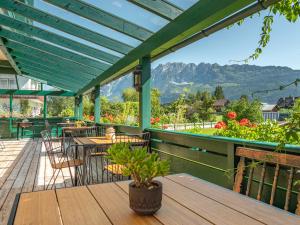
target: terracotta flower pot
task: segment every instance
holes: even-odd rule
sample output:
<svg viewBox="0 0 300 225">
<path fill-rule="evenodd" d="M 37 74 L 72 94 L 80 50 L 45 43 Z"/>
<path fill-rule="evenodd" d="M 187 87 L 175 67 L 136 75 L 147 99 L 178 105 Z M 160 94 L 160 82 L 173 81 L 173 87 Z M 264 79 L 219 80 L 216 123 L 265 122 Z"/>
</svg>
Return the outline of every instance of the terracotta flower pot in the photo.
<svg viewBox="0 0 300 225">
<path fill-rule="evenodd" d="M 142 187 L 143 188 L 138 188 L 136 187 L 134 182 L 129 183 L 129 194 L 130 208 L 140 215 L 151 215 L 153 214 L 161 208 L 162 194 L 162 183 L 158 181 L 153 181 L 154 186 L 150 188 Z"/>
</svg>

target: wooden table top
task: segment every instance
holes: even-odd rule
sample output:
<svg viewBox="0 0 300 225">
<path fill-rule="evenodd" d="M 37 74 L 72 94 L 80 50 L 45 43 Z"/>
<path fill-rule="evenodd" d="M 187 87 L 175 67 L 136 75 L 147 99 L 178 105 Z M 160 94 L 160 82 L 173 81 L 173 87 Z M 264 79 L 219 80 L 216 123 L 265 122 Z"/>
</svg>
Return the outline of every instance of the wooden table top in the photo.
<svg viewBox="0 0 300 225">
<path fill-rule="evenodd" d="M 56 123 L 57 126 L 61 126 L 70 125 L 75 125 L 75 122 L 68 122 L 70 123 L 64 122 L 60 122 L 62 123 Z"/>
<path fill-rule="evenodd" d="M 21 194 L 14 222 L 15 225 L 54 225 L 58 224 L 63 225 L 87 225 L 106 225 L 110 224 L 119 225 L 140 225 L 159 224 L 182 225 L 210 224 L 231 225 L 268 224 L 277 225 L 300 224 L 300 217 L 237 193 L 213 184 L 185 174 L 169 175 L 164 178 L 159 178 L 163 184 L 163 195 L 162 208 L 153 216 L 140 216 L 136 214 L 129 208 L 128 187 L 128 181 L 124 182 L 110 183 L 44 191 Z"/>
<path fill-rule="evenodd" d="M 122 142 L 141 143 L 142 143 L 146 141 L 138 137 L 132 138 L 134 137 L 124 135 L 122 136 L 118 136 L 118 138 L 113 141 L 104 136 L 102 137 L 78 137 L 74 138 L 74 140 L 77 144 L 84 145 L 109 145 Z"/>
</svg>

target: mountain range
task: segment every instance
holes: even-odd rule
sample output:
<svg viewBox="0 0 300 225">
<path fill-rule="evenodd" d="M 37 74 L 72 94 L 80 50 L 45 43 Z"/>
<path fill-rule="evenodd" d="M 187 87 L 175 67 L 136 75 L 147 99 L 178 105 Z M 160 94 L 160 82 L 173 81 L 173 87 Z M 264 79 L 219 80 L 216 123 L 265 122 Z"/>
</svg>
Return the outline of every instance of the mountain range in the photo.
<svg viewBox="0 0 300 225">
<path fill-rule="evenodd" d="M 239 65 L 235 64 L 231 65 L 224 65 L 204 63 L 197 64 L 191 63 L 187 64 L 183 63 L 168 63 L 159 65 L 152 69 L 152 88 L 157 88 L 160 90 L 162 103 L 168 103 L 174 101 L 185 89 L 192 93 L 199 90 L 213 92 L 216 86 L 222 85 L 226 98 L 230 100 L 237 99 L 242 95 L 247 95 L 250 97 L 253 92 L 271 89 L 276 89 L 280 86 L 290 83 L 300 78 L 300 70 L 294 70 L 288 67 L 274 66 Z M 132 75 L 127 75 L 104 86 L 101 90 L 103 95 L 107 96 L 111 100 L 120 100 L 121 98 L 123 89 L 132 86 Z M 254 96 L 263 102 L 272 103 L 276 103 L 280 97 L 296 96 L 300 96 L 300 88 L 294 85 L 283 90 L 273 91 L 266 93 L 260 93 Z"/>
</svg>

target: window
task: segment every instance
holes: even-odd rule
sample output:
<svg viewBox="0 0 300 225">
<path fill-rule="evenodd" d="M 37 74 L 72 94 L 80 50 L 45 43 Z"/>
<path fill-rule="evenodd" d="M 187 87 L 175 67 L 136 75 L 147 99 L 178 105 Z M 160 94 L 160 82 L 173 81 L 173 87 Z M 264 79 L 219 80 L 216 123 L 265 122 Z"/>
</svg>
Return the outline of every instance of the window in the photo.
<svg viewBox="0 0 300 225">
<path fill-rule="evenodd" d="M 0 79 L 0 89 L 8 89 L 8 79 Z"/>
</svg>

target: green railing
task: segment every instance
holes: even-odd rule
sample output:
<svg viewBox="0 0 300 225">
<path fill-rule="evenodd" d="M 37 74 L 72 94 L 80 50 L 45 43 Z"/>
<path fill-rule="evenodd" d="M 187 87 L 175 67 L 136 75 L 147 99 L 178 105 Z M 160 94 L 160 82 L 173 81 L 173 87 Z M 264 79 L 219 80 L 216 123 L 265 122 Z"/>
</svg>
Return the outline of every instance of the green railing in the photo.
<svg viewBox="0 0 300 225">
<path fill-rule="evenodd" d="M 171 173 L 187 173 L 200 178 L 227 188 L 232 189 L 234 181 L 234 174 L 239 158 L 235 157 L 235 151 L 237 147 L 242 146 L 274 151 L 277 145 L 276 143 L 259 142 L 225 137 L 204 135 L 162 130 L 158 129 L 145 129 L 151 133 L 151 146 L 152 150 L 158 152 L 162 157 L 171 161 Z M 282 209 L 284 205 L 288 177 L 286 169 L 281 169 L 278 181 L 278 185 L 276 194 L 275 205 Z M 274 169 L 270 165 L 266 171 L 266 175 L 262 194 L 264 202 L 269 202 L 274 173 Z M 253 184 L 250 193 L 255 199 L 261 174 L 261 166 L 259 165 L 254 169 Z M 139 127 L 135 127 L 120 125 L 113 125 L 119 132 L 136 133 L 140 132 Z M 285 152 L 289 154 L 293 154 L 300 155 L 300 146 L 292 145 L 286 145 Z M 290 205 L 291 212 L 294 212 L 296 205 L 296 201 L 298 190 L 294 185 Z M 300 179 L 300 173 L 297 173 L 293 180 Z M 247 170 L 245 182 L 246 184 L 248 171 Z M 103 124 L 106 126 L 112 126 L 108 124 Z"/>
<path fill-rule="evenodd" d="M 17 134 L 17 122 L 19 122 L 23 120 L 22 118 L 0 118 L 0 136 L 3 138 L 16 138 Z M 44 127 L 45 121 L 45 119 L 41 117 L 36 117 L 38 118 L 26 118 L 31 122 L 33 122 L 35 129 L 37 133 L 42 130 L 46 128 Z M 56 126 L 56 123 L 58 123 L 63 121 L 67 118 L 57 117 L 49 117 L 47 119 L 49 123 L 52 127 Z M 27 128 L 29 129 L 25 129 L 25 137 L 32 137 L 32 133 L 33 129 L 31 128 Z M 71 120 L 75 120 L 75 118 L 71 117 L 68 118 Z"/>
</svg>

